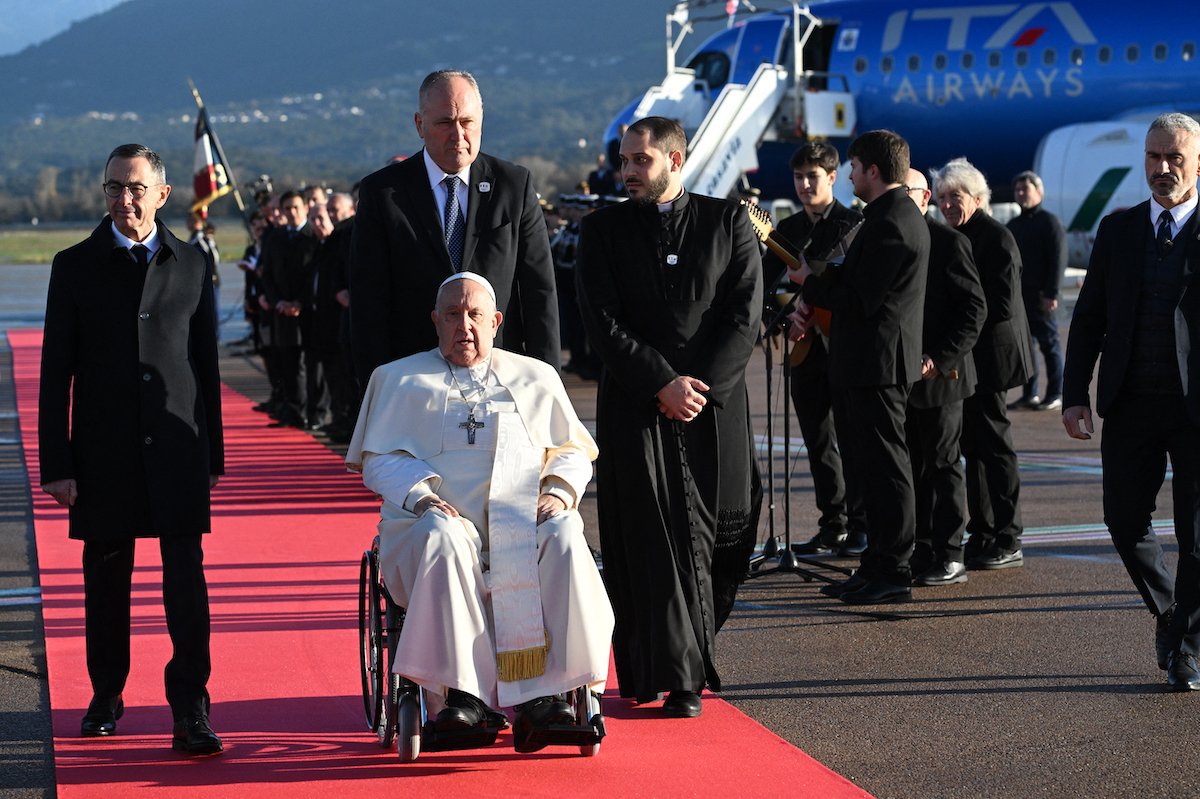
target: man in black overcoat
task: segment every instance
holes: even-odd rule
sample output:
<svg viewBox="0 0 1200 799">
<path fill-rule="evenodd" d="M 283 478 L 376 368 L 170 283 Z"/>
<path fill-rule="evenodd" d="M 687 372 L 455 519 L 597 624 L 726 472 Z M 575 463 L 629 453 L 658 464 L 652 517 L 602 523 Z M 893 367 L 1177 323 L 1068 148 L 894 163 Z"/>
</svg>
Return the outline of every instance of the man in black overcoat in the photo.
<svg viewBox="0 0 1200 799">
<path fill-rule="evenodd" d="M 94 694 L 80 729 L 84 737 L 113 735 L 123 711 L 122 693 L 130 666 L 130 600 L 136 538 L 158 538 L 163 564 L 163 600 L 174 653 L 165 670 L 166 695 L 175 719 L 173 747 L 194 754 L 216 754 L 223 746 L 208 724 L 209 613 L 200 536 L 210 531 L 210 491 L 225 470 L 211 264 L 204 254 L 180 241 L 154 217 L 170 193 L 160 157 L 142 145 L 128 144 L 114 150 L 104 170 L 109 214 L 87 240 L 55 256 L 48 291 L 39 401 L 39 449 L 42 488 L 69 509 L 70 537 L 83 541 L 87 663 Z"/>
<path fill-rule="evenodd" d="M 829 382 L 827 351 L 823 336 L 812 330 L 792 350 L 790 392 L 807 452 L 813 481 L 815 502 L 821 513 L 817 535 L 795 548 L 800 554 L 813 555 L 837 551 L 843 555 L 859 556 L 866 545 L 866 519 L 862 501 L 862 491 L 837 444 L 836 427 L 846 425 L 844 404 Z M 825 142 L 809 142 L 800 147 L 789 159 L 797 195 L 803 210 L 779 222 L 775 231 L 796 247 L 803 246 L 807 258 L 826 258 L 863 217 L 858 211 L 844 206 L 832 195 L 839 162 L 837 149 Z M 785 269 L 783 261 L 770 249 L 763 257 L 764 280 L 768 287 L 777 283 Z M 794 291 L 789 281 L 784 280 L 782 285 Z"/>
<path fill-rule="evenodd" d="M 682 129 L 672 120 L 652 116 L 630 126 L 619 150 L 622 173 L 631 201 L 593 212 L 582 220 L 576 273 L 578 293 L 587 333 L 604 366 L 597 398 L 598 500 L 604 579 L 615 611 L 614 654 L 621 695 L 645 704 L 670 691 L 662 710 L 668 717 L 693 717 L 701 714 L 700 689 L 721 690 L 714 662 L 714 636 L 731 610 L 738 583 L 744 578 L 757 530 L 758 470 L 753 451 L 744 374 L 760 328 L 762 283 L 759 248 L 746 211 L 733 202 L 688 193 L 679 179 L 687 144 Z"/>
<path fill-rule="evenodd" d="M 1021 293 L 1021 256 L 1012 233 L 988 213 L 990 190 L 982 173 L 963 158 L 951 160 L 935 176 L 935 193 L 946 222 L 969 238 L 987 304 L 987 317 L 973 351 L 978 376 L 975 394 L 964 401 L 962 447 L 966 465 L 966 484 L 969 519 L 966 529 L 970 536 L 965 551 L 968 569 L 994 570 L 1022 567 L 1023 559 L 1021 548 L 1020 475 L 1007 414 L 1006 391 L 1026 383 L 1035 367 Z"/>
<path fill-rule="evenodd" d="M 483 112 L 478 86 L 470 73 L 444 69 L 427 76 L 420 89 L 416 128 L 425 145 L 420 154 L 371 174 L 361 182 L 350 260 L 352 341 L 361 385 L 365 387 L 375 366 L 437 346 L 437 335 L 428 315 L 443 279 L 458 271 L 471 271 L 485 276 L 496 289 L 498 307 L 504 317 L 495 345 L 543 360 L 558 368 L 561 360 L 557 301 L 553 267 L 545 224 L 529 170 L 479 152 Z"/>
<path fill-rule="evenodd" d="M 856 138 L 848 150 L 855 195 L 866 202 L 864 220 L 847 252 L 839 280 L 813 274 L 805 262 L 791 279 L 803 285 L 803 302 L 832 312 L 829 354 L 829 377 L 845 398 L 848 417 L 855 421 L 845 430 L 850 461 L 864 485 L 869 541 L 858 573 L 829 590 L 849 604 L 872 604 L 910 600 L 911 558 L 915 533 L 915 499 L 912 470 L 904 429 L 908 396 L 913 384 L 921 379 L 923 306 L 930 243 L 928 229 L 921 214 L 902 187 L 910 166 L 908 143 L 891 131 L 871 131 Z M 793 314 L 795 323 L 805 324 L 802 316 Z"/>
<path fill-rule="evenodd" d="M 1156 655 L 1173 691 L 1200 691 L 1197 656 L 1200 651 L 1200 396 L 1200 304 L 1200 287 L 1195 276 L 1200 265 L 1200 227 L 1197 223 L 1197 177 L 1200 172 L 1200 126 L 1189 116 L 1172 112 L 1159 117 L 1150 126 L 1145 145 L 1145 168 L 1152 199 L 1102 220 L 1070 328 L 1065 370 L 1063 423 L 1069 436 L 1087 440 L 1094 431 L 1089 389 L 1097 357 L 1100 363 L 1095 410 L 1104 418 L 1102 448 L 1104 518 L 1114 545 L 1156 622 Z M 1151 517 L 1169 456 L 1173 472 L 1174 525 L 1179 558 L 1174 579 L 1166 567 L 1162 548 L 1151 526 Z"/>
<path fill-rule="evenodd" d="M 967 237 L 926 215 L 930 194 L 925 176 L 919 170 L 909 169 L 906 190 L 925 217 L 930 235 L 930 253 L 924 304 L 922 380 L 915 384 L 907 402 L 906 433 L 913 466 L 916 498 L 916 536 L 912 561 L 915 586 L 940 586 L 967 581 L 962 542 L 966 519 L 964 470 L 961 461 L 960 442 L 963 420 L 963 401 L 975 392 L 976 374 L 972 352 L 987 313 L 983 291 Z"/>
</svg>

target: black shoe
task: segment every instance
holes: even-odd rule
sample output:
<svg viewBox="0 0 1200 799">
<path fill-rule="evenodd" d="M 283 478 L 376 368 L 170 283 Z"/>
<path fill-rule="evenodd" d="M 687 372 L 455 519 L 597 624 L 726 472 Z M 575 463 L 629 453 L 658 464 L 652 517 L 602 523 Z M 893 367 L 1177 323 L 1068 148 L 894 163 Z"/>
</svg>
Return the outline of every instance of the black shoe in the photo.
<svg viewBox="0 0 1200 799">
<path fill-rule="evenodd" d="M 996 570 L 1012 568 L 1018 568 L 1023 566 L 1023 557 L 1022 550 L 1008 551 L 998 544 L 994 544 L 981 554 L 967 560 L 967 568 L 973 570 Z"/>
<path fill-rule="evenodd" d="M 967 570 L 964 564 L 956 561 L 948 561 L 935 565 L 921 573 L 913 579 L 913 584 L 919 586 L 942 586 L 959 583 L 965 583 L 968 579 Z"/>
<path fill-rule="evenodd" d="M 1158 667 L 1162 670 L 1168 670 L 1168 657 L 1171 651 L 1168 639 L 1168 633 L 1171 621 L 1176 605 L 1173 604 L 1167 611 L 1157 617 L 1156 626 L 1155 644 Z"/>
<path fill-rule="evenodd" d="M 478 726 L 488 726 L 490 710 L 482 700 L 465 692 L 455 689 L 450 689 L 447 699 L 447 707 L 438 713 L 435 722 L 435 728 L 437 732 L 467 729 Z"/>
<path fill-rule="evenodd" d="M 520 753 L 530 753 L 542 749 L 546 744 L 529 744 L 528 739 L 535 728 L 542 728 L 552 725 L 568 725 L 576 723 L 570 707 L 566 702 L 554 696 L 545 696 L 514 707 L 517 712 L 513 732 L 515 750 Z"/>
<path fill-rule="evenodd" d="M 123 716 L 123 696 L 119 694 L 116 698 L 107 700 L 94 697 L 91 701 L 81 723 L 81 737 L 104 737 L 113 735 L 116 731 L 116 721 Z"/>
<path fill-rule="evenodd" d="M 1036 409 L 1041 403 L 1041 398 L 1036 395 L 1022 397 L 1006 406 L 1009 410 L 1030 409 Z"/>
<path fill-rule="evenodd" d="M 834 533 L 828 530 L 822 529 L 810 540 L 801 544 L 793 545 L 793 552 L 800 555 L 818 555 L 832 553 L 845 543 L 847 536 L 846 532 Z"/>
<path fill-rule="evenodd" d="M 867 536 L 865 532 L 860 532 L 852 531 L 848 533 L 845 541 L 838 550 L 838 555 L 842 557 L 857 557 L 862 555 L 867 549 Z"/>
<path fill-rule="evenodd" d="M 859 605 L 869 605 L 907 602 L 911 600 L 911 589 L 906 586 L 900 586 L 888 583 L 881 580 L 872 579 L 859 589 L 842 593 L 839 598 L 845 603 Z"/>
<path fill-rule="evenodd" d="M 220 739 L 212 730 L 206 717 L 202 715 L 192 715 L 175 722 L 172 745 L 173 750 L 184 751 L 192 755 L 214 755 L 223 752 L 223 745 Z"/>
<path fill-rule="evenodd" d="M 822 594 L 835 598 L 840 597 L 843 593 L 856 590 L 866 585 L 868 581 L 865 577 L 856 573 L 845 580 L 838 582 L 827 584 L 819 589 Z"/>
<path fill-rule="evenodd" d="M 702 702 L 698 693 L 689 691 L 672 690 L 662 705 L 662 712 L 665 717 L 672 718 L 689 718 L 700 717 L 702 710 Z"/>
<path fill-rule="evenodd" d="M 1200 691 L 1200 670 L 1198 670 L 1196 656 L 1176 650 L 1170 653 L 1168 657 L 1168 672 L 1167 677 L 1171 690 L 1178 692 L 1191 691 Z"/>
</svg>

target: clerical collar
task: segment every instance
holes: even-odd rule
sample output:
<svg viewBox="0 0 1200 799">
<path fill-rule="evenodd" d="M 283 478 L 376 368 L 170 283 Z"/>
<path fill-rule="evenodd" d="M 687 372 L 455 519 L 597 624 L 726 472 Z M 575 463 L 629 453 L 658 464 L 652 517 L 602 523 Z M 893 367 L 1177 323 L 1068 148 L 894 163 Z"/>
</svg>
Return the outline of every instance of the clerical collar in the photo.
<svg viewBox="0 0 1200 799">
<path fill-rule="evenodd" d="M 665 203 L 657 203 L 657 208 L 660 213 L 666 213 L 673 210 L 674 203 L 681 199 L 686 191 L 681 186 L 679 193 L 671 200 Z"/>
<path fill-rule="evenodd" d="M 457 376 L 459 368 L 465 368 L 469 374 L 471 382 L 481 387 L 484 387 L 491 369 L 491 362 L 492 356 L 490 352 L 489 355 L 481 362 L 470 367 L 460 367 L 452 362 L 444 356 L 442 356 L 449 367 L 453 376 Z"/>
<path fill-rule="evenodd" d="M 1190 199 L 1170 209 L 1166 209 L 1152 196 L 1150 200 L 1150 212 L 1152 228 L 1157 229 L 1161 215 L 1164 210 L 1168 211 L 1172 218 L 1172 237 L 1177 236 L 1190 217 L 1196 209 L 1200 195 L 1194 194 Z"/>
<path fill-rule="evenodd" d="M 121 247 L 132 250 L 133 247 L 139 245 L 144 246 L 149 250 L 148 260 L 153 258 L 159 248 L 159 237 L 156 223 L 148 237 L 143 241 L 139 242 L 134 240 L 120 232 L 114 221 L 112 224 L 112 231 L 116 240 L 117 244 Z"/>
</svg>

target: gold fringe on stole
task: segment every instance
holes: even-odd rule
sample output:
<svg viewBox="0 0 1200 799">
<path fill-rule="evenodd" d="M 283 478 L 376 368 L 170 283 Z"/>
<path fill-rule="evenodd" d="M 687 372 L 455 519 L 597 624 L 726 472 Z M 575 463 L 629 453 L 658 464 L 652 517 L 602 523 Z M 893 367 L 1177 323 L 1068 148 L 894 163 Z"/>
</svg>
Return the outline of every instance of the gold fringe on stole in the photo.
<svg viewBox="0 0 1200 799">
<path fill-rule="evenodd" d="M 500 681 L 510 682 L 542 676 L 545 671 L 549 646 L 549 636 L 548 631 L 544 629 L 546 643 L 542 646 L 517 651 L 497 652 L 498 677 Z"/>
</svg>

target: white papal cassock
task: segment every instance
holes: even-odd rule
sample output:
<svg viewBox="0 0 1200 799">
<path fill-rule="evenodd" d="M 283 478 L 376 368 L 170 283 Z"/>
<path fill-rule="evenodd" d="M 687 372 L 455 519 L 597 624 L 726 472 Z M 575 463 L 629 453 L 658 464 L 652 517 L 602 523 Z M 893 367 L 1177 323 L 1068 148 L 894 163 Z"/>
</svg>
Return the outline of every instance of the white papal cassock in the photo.
<svg viewBox="0 0 1200 799">
<path fill-rule="evenodd" d="M 380 366 L 372 375 L 347 456 L 348 468 L 362 472 L 365 485 L 383 497 L 379 529 L 381 570 L 390 595 L 408 610 L 392 669 L 439 695 L 453 687 L 481 698 L 492 707 L 507 707 L 586 684 L 601 692 L 607 675 L 613 619 L 610 603 L 584 537 L 578 503 L 591 476 L 597 446 L 576 415 L 556 371 L 539 360 L 495 349 L 488 362 L 469 369 L 450 365 L 436 349 Z M 505 663 L 504 651 L 544 647 L 545 667 L 541 675 L 505 681 L 497 665 L 497 640 Z M 460 520 L 434 509 L 419 518 L 410 512 L 417 499 L 434 492 L 459 512 Z M 562 497 L 568 508 L 535 528 L 538 493 Z M 469 414 L 483 426 L 465 429 Z"/>
</svg>

